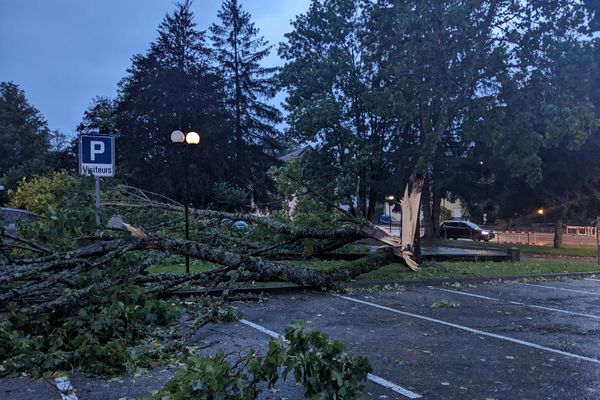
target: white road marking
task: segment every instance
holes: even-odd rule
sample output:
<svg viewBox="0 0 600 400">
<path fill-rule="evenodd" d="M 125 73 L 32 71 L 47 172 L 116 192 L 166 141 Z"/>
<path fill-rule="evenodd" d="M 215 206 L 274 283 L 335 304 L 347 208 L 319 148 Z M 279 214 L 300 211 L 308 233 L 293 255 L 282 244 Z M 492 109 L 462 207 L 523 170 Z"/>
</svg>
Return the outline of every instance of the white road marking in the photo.
<svg viewBox="0 0 600 400">
<path fill-rule="evenodd" d="M 403 387 L 395 384 L 385 379 L 373 374 L 368 374 L 367 379 L 375 383 L 385 387 L 393 391 L 411 399 L 417 399 L 422 398 L 422 396 Z M 242 318 L 239 322 L 251 327 L 276 339 L 284 338 L 284 336 L 276 332 L 270 330 L 262 326 Z"/>
<path fill-rule="evenodd" d="M 74 388 L 72 386 L 68 377 L 62 376 L 55 379 L 55 383 L 57 387 L 61 394 L 62 400 L 78 400 L 78 399 L 74 392 Z"/>
<path fill-rule="evenodd" d="M 484 331 L 466 326 L 445 321 L 417 314 L 402 311 L 381 305 L 350 297 L 338 295 L 334 295 L 340 298 L 350 301 L 377 308 L 402 315 L 419 319 L 438 324 L 447 326 L 472 333 L 483 336 L 486 336 L 510 342 L 545 351 L 577 359 L 578 360 L 591 362 L 596 364 L 600 364 L 600 360 L 595 358 L 588 357 L 551 348 L 522 340 Z"/>
<path fill-rule="evenodd" d="M 588 294 L 600 296 L 600 293 L 593 292 L 581 290 L 571 289 L 552 286 L 536 284 L 527 283 L 523 282 L 513 282 L 517 284 L 530 286 L 542 288 L 552 289 L 566 291 L 584 294 Z"/>
<path fill-rule="evenodd" d="M 240 319 L 239 322 L 251 327 L 264 333 L 272 337 L 277 339 L 282 338 L 283 340 L 284 336 L 273 331 L 267 329 L 260 325 L 254 323 L 245 319 Z"/>
<path fill-rule="evenodd" d="M 369 373 L 368 375 L 368 379 L 373 382 L 385 387 L 410 399 L 418 399 L 423 397 L 418 394 L 384 379 L 376 375 Z"/>
<path fill-rule="evenodd" d="M 430 289 L 438 290 L 457 294 L 467 296 L 489 300 L 502 302 L 506 302 L 510 304 L 517 305 L 544 310 L 561 313 L 591 318 L 595 319 L 600 320 L 600 316 L 596 315 L 574 312 L 555 308 L 536 305 L 520 302 L 507 300 L 464 292 L 442 288 L 435 287 L 429 286 Z"/>
<path fill-rule="evenodd" d="M 584 278 L 584 280 L 586 280 L 600 282 L 600 279 L 590 278 Z"/>
</svg>

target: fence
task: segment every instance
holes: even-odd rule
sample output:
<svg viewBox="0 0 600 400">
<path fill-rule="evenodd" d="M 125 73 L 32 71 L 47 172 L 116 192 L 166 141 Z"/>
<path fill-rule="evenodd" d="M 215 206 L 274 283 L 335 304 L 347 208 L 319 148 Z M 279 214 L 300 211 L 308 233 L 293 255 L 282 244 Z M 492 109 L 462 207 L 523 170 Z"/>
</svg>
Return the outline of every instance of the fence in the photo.
<svg viewBox="0 0 600 400">
<path fill-rule="evenodd" d="M 496 237 L 496 242 L 519 244 L 536 245 L 538 241 L 538 235 L 543 235 L 543 233 L 532 231 L 495 231 Z"/>
<path fill-rule="evenodd" d="M 540 232 L 529 230 L 507 230 L 505 231 L 495 231 L 496 235 L 496 240 L 498 243 L 521 244 L 544 246 L 549 246 L 553 245 L 554 236 L 554 232 Z M 562 239 L 563 245 L 573 247 L 594 247 L 597 245 L 596 240 L 596 229 L 591 229 L 591 227 L 576 227 L 585 229 L 568 229 L 563 232 Z"/>
<path fill-rule="evenodd" d="M 596 237 L 596 231 L 598 229 L 594 226 L 567 226 L 566 229 L 566 233 L 570 235 L 578 235 L 585 236 Z"/>
</svg>

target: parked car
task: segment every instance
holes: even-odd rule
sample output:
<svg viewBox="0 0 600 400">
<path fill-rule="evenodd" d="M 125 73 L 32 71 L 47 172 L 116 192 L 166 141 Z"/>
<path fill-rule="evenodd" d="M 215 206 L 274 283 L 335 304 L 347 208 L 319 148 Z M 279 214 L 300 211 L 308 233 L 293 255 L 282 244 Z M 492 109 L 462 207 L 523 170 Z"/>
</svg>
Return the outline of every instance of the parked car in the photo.
<svg viewBox="0 0 600 400">
<path fill-rule="evenodd" d="M 24 223 L 34 222 L 38 217 L 37 215 L 28 211 L 17 209 L 0 207 L 0 229 L 5 229 L 6 233 L 12 236 L 15 236 L 17 232 L 17 225 L 19 222 Z M 4 251 L 9 250 L 13 243 L 12 239 L 6 239 L 0 238 L 0 250 Z"/>
<path fill-rule="evenodd" d="M 469 221 L 444 221 L 440 227 L 440 237 L 448 239 L 457 239 L 461 238 L 470 239 L 474 241 L 480 241 L 482 240 L 487 242 L 495 237 L 494 231 L 482 228 L 475 224 Z"/>
</svg>

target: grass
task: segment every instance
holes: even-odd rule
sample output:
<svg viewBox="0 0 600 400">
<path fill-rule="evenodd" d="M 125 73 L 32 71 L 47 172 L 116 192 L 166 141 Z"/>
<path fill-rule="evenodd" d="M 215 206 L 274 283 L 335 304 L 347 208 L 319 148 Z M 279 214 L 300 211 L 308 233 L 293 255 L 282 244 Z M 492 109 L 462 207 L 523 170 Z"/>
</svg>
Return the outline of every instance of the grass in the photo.
<svg viewBox="0 0 600 400">
<path fill-rule="evenodd" d="M 185 257 L 181 256 L 172 256 L 153 266 L 148 269 L 148 272 L 153 273 L 185 273 Z M 217 265 L 209 262 L 197 260 L 190 258 L 190 272 L 193 273 L 205 272 L 218 267 Z"/>
<path fill-rule="evenodd" d="M 418 272 L 411 271 L 405 265 L 398 263 L 388 265 L 376 270 L 358 277 L 357 281 L 393 281 L 444 278 L 497 276 L 522 275 L 553 273 L 586 272 L 600 271 L 600 266 L 595 263 L 571 261 L 549 262 L 531 260 L 519 262 L 482 262 L 452 261 L 436 262 L 430 261 L 422 263 Z M 330 261 L 308 260 L 290 262 L 290 264 L 326 271 L 340 267 L 344 265 L 345 261 Z"/>
<path fill-rule="evenodd" d="M 412 272 L 405 266 L 399 263 L 391 264 L 358 277 L 357 281 L 361 282 L 376 281 L 395 281 L 427 279 L 448 279 L 466 277 L 489 277 L 519 275 L 527 275 L 553 273 L 588 272 L 600 271 L 600 266 L 595 263 L 574 261 L 550 262 L 531 260 L 520 262 L 466 262 L 462 261 L 430 262 L 424 262 L 418 272 Z M 149 273 L 185 273 L 185 258 L 180 256 L 172 256 L 161 263 L 150 268 Z M 289 264 L 325 271 L 332 270 L 343 266 L 346 261 L 333 261 L 308 260 L 304 261 L 290 261 Z M 192 273 L 207 271 L 218 267 L 214 264 L 191 259 L 190 269 Z M 273 286 L 279 284 L 275 282 L 259 282 L 256 286 Z M 250 284 L 246 286 L 254 286 Z"/>
<path fill-rule="evenodd" d="M 569 247 L 555 248 L 547 246 L 539 246 L 519 244 L 507 244 L 487 242 L 475 242 L 460 240 L 440 240 L 435 242 L 437 244 L 443 246 L 466 248 L 481 248 L 499 250 L 505 250 L 511 247 L 518 247 L 523 253 L 527 253 L 536 256 L 552 256 L 575 257 L 595 257 L 597 254 L 597 248 L 593 247 Z"/>
<path fill-rule="evenodd" d="M 357 280 L 362 281 L 393 281 L 443 278 L 476 277 L 522 275 L 550 273 L 589 272 L 600 271 L 600 266 L 594 263 L 570 262 L 553 263 L 536 261 L 526 261 L 522 262 L 424 262 L 418 272 L 409 271 L 403 264 L 391 264 L 370 273 L 361 275 Z"/>
</svg>

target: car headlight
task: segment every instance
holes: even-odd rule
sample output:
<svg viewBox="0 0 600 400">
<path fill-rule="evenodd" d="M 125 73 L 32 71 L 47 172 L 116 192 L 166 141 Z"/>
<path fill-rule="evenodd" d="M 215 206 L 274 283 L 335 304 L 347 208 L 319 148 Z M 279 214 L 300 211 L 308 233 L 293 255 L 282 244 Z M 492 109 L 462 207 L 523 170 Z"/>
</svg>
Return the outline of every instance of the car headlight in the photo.
<svg viewBox="0 0 600 400">
<path fill-rule="evenodd" d="M 489 235 L 490 233 L 489 231 L 483 230 L 481 232 L 482 235 Z"/>
</svg>

